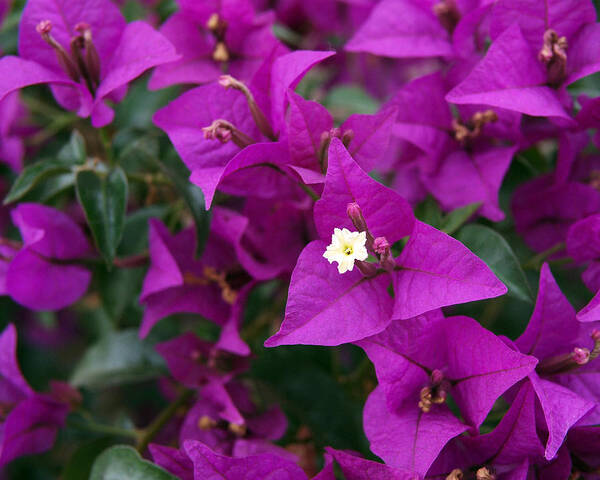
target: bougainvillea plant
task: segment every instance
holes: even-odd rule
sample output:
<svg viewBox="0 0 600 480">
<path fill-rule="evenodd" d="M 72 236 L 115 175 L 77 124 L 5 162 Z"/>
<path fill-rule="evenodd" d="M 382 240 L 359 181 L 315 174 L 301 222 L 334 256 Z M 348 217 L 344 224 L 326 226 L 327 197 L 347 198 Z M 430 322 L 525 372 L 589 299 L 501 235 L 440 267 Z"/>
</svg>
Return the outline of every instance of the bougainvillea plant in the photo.
<svg viewBox="0 0 600 480">
<path fill-rule="evenodd" d="M 134 480 L 600 480 L 600 44 L 599 1 L 589 0 L 0 0 L 0 479 Z"/>
</svg>

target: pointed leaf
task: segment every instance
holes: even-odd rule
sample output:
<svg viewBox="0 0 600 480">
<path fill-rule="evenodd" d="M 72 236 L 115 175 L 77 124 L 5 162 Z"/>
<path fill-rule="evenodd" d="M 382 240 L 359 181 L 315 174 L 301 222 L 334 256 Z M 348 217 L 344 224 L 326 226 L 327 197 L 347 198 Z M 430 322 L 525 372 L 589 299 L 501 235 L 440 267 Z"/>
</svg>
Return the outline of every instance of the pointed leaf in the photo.
<svg viewBox="0 0 600 480">
<path fill-rule="evenodd" d="M 69 142 L 60 150 L 57 156 L 59 160 L 62 160 L 68 163 L 75 164 L 81 164 L 85 163 L 87 156 L 85 142 L 84 138 L 78 130 L 74 130 L 71 135 Z"/>
<path fill-rule="evenodd" d="M 128 192 L 128 186 L 125 174 L 121 168 L 117 167 L 103 177 L 97 171 L 87 170 L 80 170 L 76 176 L 76 190 L 78 199 L 84 211 L 97 247 L 108 265 L 111 266 L 124 229 Z"/>
<path fill-rule="evenodd" d="M 481 205 L 481 202 L 474 202 L 463 207 L 457 208 L 450 212 L 443 218 L 442 225 L 440 229 L 447 234 L 451 235 L 461 228 L 478 209 Z"/>
<path fill-rule="evenodd" d="M 211 213 L 205 209 L 205 198 L 201 189 L 189 181 L 189 172 L 185 165 L 176 157 L 167 155 L 159 161 L 160 167 L 163 171 L 174 183 L 178 192 L 182 195 L 194 219 L 196 234 L 196 256 L 199 256 L 203 251 L 210 231 Z"/>
<path fill-rule="evenodd" d="M 70 165 L 62 160 L 56 159 L 48 159 L 39 161 L 25 168 L 17 178 L 11 188 L 4 200 L 4 205 L 12 203 L 20 199 L 24 196 L 43 180 L 59 174 L 70 172 Z"/>
<path fill-rule="evenodd" d="M 468 225 L 461 229 L 456 238 L 463 243 L 474 253 L 483 260 L 498 277 L 502 282 L 506 284 L 509 290 L 508 294 L 533 304 L 533 294 L 518 260 L 507 241 L 499 234 L 490 228 L 482 225 L 472 225 Z"/>
<path fill-rule="evenodd" d="M 142 459 L 138 453 L 131 447 L 122 445 L 117 445 L 106 450 L 98 457 L 94 463 L 89 480 L 177 480 L 174 476 L 164 470 L 151 462 Z"/>
<path fill-rule="evenodd" d="M 130 329 L 117 332 L 111 332 L 88 349 L 75 369 L 70 381 L 75 386 L 83 386 L 95 388 L 138 382 L 157 377 L 165 373 L 164 361 L 151 345 L 139 339 L 137 329 Z"/>
</svg>

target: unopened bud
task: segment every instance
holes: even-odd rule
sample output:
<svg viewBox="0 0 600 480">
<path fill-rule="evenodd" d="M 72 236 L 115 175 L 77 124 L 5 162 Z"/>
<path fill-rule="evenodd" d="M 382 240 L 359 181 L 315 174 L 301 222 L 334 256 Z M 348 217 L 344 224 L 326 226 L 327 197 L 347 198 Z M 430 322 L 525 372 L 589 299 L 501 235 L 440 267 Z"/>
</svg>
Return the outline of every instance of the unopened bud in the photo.
<svg viewBox="0 0 600 480">
<path fill-rule="evenodd" d="M 476 480 L 496 480 L 496 476 L 492 469 L 491 469 L 487 467 L 482 467 L 477 470 L 476 475 Z"/>
<path fill-rule="evenodd" d="M 367 231 L 368 229 L 366 221 L 362 213 L 362 211 L 357 202 L 347 203 L 347 214 L 350 219 L 355 227 L 359 232 Z"/>
<path fill-rule="evenodd" d="M 228 429 L 235 435 L 238 437 L 243 437 L 247 434 L 247 428 L 244 424 L 229 423 Z"/>
<path fill-rule="evenodd" d="M 47 34 L 51 32 L 53 26 L 51 21 L 49 20 L 41 20 L 36 26 L 36 30 L 38 34 L 43 35 Z"/>
<path fill-rule="evenodd" d="M 380 264 L 386 271 L 391 272 L 396 268 L 396 263 L 392 255 L 391 251 L 391 247 L 389 243 L 385 237 L 376 237 L 373 242 L 373 249 L 375 253 L 379 255 L 379 260 Z"/>
<path fill-rule="evenodd" d="M 199 418 L 198 423 L 198 427 L 202 430 L 208 430 L 215 427 L 217 423 L 215 420 L 208 416 L 204 415 Z"/>
<path fill-rule="evenodd" d="M 217 61 L 218 62 L 225 62 L 229 61 L 229 53 L 227 48 L 224 42 L 219 41 L 216 45 L 213 52 L 212 56 L 213 60 Z"/>
<path fill-rule="evenodd" d="M 213 13 L 209 18 L 206 24 L 207 28 L 212 31 L 216 30 L 219 26 L 220 22 L 220 18 L 218 14 L 217 13 Z"/>
<path fill-rule="evenodd" d="M 233 88 L 243 93 L 246 98 L 251 114 L 260 132 L 270 140 L 275 141 L 276 137 L 270 124 L 266 117 L 256 102 L 252 93 L 248 87 L 242 82 L 241 82 L 230 75 L 222 75 L 217 82 L 226 89 Z"/>
<path fill-rule="evenodd" d="M 80 78 L 80 73 L 76 64 L 64 48 L 51 36 L 52 24 L 51 20 L 43 20 L 36 25 L 36 30 L 41 36 L 44 41 L 54 49 L 59 63 L 61 67 L 65 72 L 73 81 L 78 82 Z"/>
<path fill-rule="evenodd" d="M 369 262 L 358 260 L 354 260 L 354 264 L 365 277 L 369 278 L 375 276 L 377 273 L 377 266 L 374 264 Z"/>
<path fill-rule="evenodd" d="M 579 365 L 583 365 L 589 362 L 590 358 L 590 353 L 589 349 L 576 347 L 573 351 L 572 353 L 572 357 L 575 362 Z"/>
<path fill-rule="evenodd" d="M 341 137 L 342 142 L 345 147 L 348 148 L 354 137 L 354 131 L 350 129 L 344 131 Z"/>
<path fill-rule="evenodd" d="M 84 62 L 89 75 L 96 87 L 100 84 L 100 67 L 101 67 L 99 55 L 93 42 L 91 28 L 87 23 L 81 22 L 75 26 L 75 30 L 82 35 L 85 51 L 85 55 Z"/>
<path fill-rule="evenodd" d="M 568 47 L 568 43 L 566 37 L 560 37 L 553 29 L 549 29 L 544 32 L 543 39 L 543 45 L 538 54 L 538 59 L 546 65 L 547 75 L 547 83 L 552 87 L 557 88 L 565 81 L 567 74 L 567 70 L 566 66 L 567 60 L 567 55 L 566 51 Z"/>
<path fill-rule="evenodd" d="M 451 474 L 447 475 L 445 480 L 463 480 L 464 476 L 462 470 L 458 469 L 454 469 L 449 473 Z"/>
<path fill-rule="evenodd" d="M 328 167 L 328 151 L 331 140 L 331 136 L 329 131 L 323 131 L 320 137 L 320 141 L 318 153 L 318 157 L 321 168 L 321 173 L 326 174 Z"/>
<path fill-rule="evenodd" d="M 255 143 L 253 139 L 236 128 L 234 125 L 227 121 L 222 119 L 216 119 L 210 126 L 201 128 L 205 139 L 217 140 L 222 143 L 226 143 L 232 141 L 241 148 L 244 148 L 251 144 Z"/>
<path fill-rule="evenodd" d="M 384 237 L 376 237 L 374 240 L 373 248 L 376 254 L 382 255 L 386 253 L 390 250 L 390 245 L 386 238 Z"/>
<path fill-rule="evenodd" d="M 442 0 L 433 6 L 433 13 L 437 16 L 440 23 L 449 33 L 453 32 L 460 20 L 461 15 L 456 4 L 455 0 Z"/>
</svg>

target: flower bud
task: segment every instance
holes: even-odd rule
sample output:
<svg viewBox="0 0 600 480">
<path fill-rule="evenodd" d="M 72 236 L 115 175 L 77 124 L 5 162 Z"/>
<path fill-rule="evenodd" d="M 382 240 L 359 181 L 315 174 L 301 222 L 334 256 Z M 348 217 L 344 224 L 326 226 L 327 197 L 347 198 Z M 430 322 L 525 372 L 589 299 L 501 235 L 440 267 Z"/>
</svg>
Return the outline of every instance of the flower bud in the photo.
<svg viewBox="0 0 600 480">
<path fill-rule="evenodd" d="M 357 202 L 347 203 L 347 214 L 350 219 L 355 227 L 359 232 L 366 231 L 368 230 L 367 224 L 360 207 Z"/>
</svg>

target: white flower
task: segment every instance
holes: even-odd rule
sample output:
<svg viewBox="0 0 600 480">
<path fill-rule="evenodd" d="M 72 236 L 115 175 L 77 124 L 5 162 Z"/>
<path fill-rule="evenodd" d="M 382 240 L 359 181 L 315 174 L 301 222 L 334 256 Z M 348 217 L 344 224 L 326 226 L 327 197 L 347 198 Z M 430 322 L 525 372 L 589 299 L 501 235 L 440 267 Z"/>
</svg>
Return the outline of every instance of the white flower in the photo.
<svg viewBox="0 0 600 480">
<path fill-rule="evenodd" d="M 355 260 L 364 260 L 369 256 L 365 246 L 366 242 L 366 232 L 351 232 L 345 228 L 341 229 L 335 228 L 332 237 L 332 242 L 326 249 L 323 255 L 331 264 L 335 261 L 338 263 L 338 270 L 340 274 L 353 270 Z"/>
</svg>

